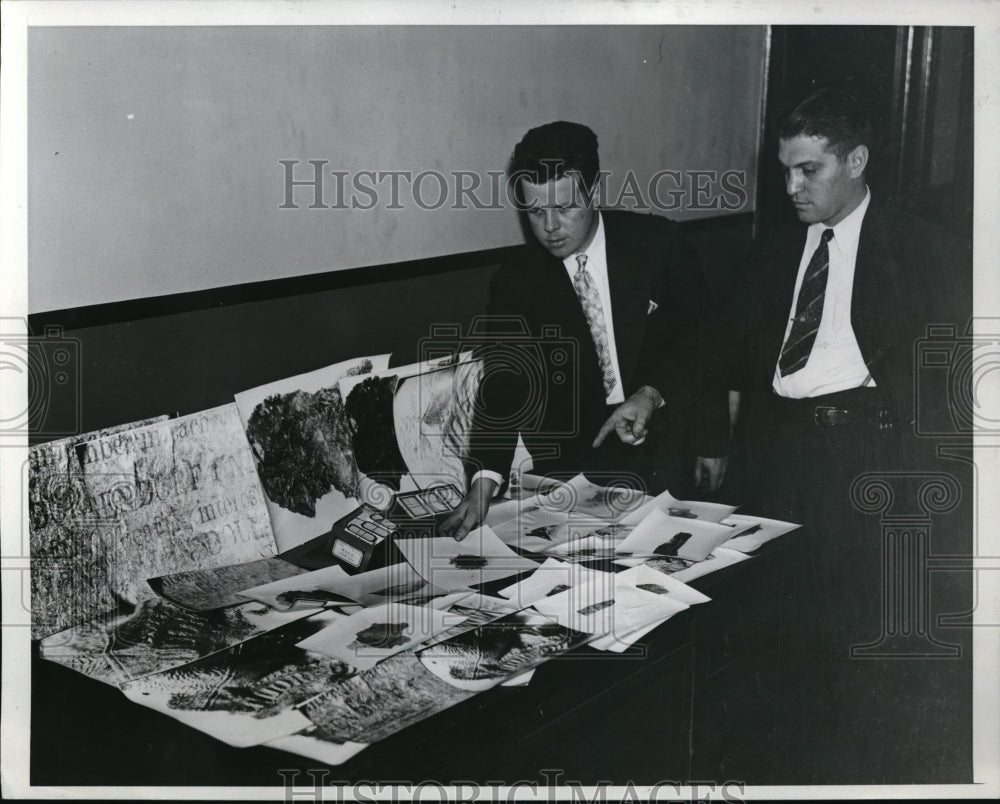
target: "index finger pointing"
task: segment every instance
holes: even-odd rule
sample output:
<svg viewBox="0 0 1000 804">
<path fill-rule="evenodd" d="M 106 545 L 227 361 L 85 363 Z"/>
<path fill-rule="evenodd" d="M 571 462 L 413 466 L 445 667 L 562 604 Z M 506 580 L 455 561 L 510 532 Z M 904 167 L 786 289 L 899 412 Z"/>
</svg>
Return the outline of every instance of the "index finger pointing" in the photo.
<svg viewBox="0 0 1000 804">
<path fill-rule="evenodd" d="M 601 444 L 605 439 L 615 428 L 614 418 L 612 417 L 607 420 L 601 428 L 592 445 L 595 448 L 601 445 Z"/>
</svg>

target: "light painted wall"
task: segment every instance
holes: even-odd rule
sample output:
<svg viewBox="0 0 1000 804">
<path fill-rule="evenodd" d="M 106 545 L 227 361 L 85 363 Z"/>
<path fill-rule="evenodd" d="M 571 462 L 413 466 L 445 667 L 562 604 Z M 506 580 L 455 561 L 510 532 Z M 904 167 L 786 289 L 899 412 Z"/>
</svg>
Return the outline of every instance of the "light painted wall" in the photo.
<svg viewBox="0 0 1000 804">
<path fill-rule="evenodd" d="M 615 174 L 609 186 L 615 191 L 625 170 L 633 168 L 643 186 L 657 170 L 745 170 L 748 196 L 753 199 L 764 41 L 763 27 L 349 27 L 32 28 L 29 33 L 29 308 L 38 312 L 498 247 L 522 242 L 513 210 L 423 210 L 413 204 L 409 185 L 401 184 L 402 210 L 387 210 L 385 195 L 373 210 L 309 209 L 311 189 L 295 191 L 299 209 L 280 209 L 285 193 L 283 159 L 301 160 L 296 178 L 311 176 L 306 159 L 328 160 L 327 170 L 503 171 L 513 146 L 529 127 L 560 118 L 586 122 L 600 136 L 602 166 Z M 680 210 L 674 218 L 721 213 Z M 337 197 L 328 181 L 324 201 L 332 205 Z M 427 182 L 424 196 L 433 202 L 437 185 Z"/>
</svg>

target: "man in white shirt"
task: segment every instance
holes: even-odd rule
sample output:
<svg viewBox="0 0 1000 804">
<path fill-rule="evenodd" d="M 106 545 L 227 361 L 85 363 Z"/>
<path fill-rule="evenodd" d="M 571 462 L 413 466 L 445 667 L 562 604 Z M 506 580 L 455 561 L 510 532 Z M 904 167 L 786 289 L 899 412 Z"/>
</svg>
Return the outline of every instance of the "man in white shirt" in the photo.
<svg viewBox="0 0 1000 804">
<path fill-rule="evenodd" d="M 669 417 L 674 431 L 692 431 L 697 459 L 693 468 L 708 491 L 719 487 L 728 453 L 728 403 L 724 388 L 703 388 L 698 377 L 705 292 L 699 264 L 673 223 L 663 217 L 597 210 L 592 197 L 599 166 L 596 134 L 584 125 L 559 121 L 530 130 L 514 150 L 510 172 L 535 241 L 520 261 L 499 267 L 491 285 L 488 316 L 496 326 L 497 342 L 482 353 L 487 367 L 472 437 L 470 494 L 441 529 L 459 539 L 483 520 L 489 504 L 505 482 L 519 434 L 532 455 L 535 472 L 568 474 L 583 471 L 600 473 L 599 481 L 617 477 L 642 481 L 653 449 L 645 441 L 654 418 Z M 516 324 L 503 332 L 503 322 Z"/>
<path fill-rule="evenodd" d="M 934 762 L 942 740 L 963 727 L 961 708 L 948 708 L 968 691 L 968 665 L 901 656 L 878 659 L 880 635 L 901 624 L 886 622 L 885 596 L 906 586 L 930 612 L 924 576 L 890 576 L 876 502 L 890 503 L 892 484 L 961 470 L 936 456 L 933 442 L 915 433 L 916 403 L 916 346 L 931 324 L 952 324 L 962 333 L 971 310 L 971 268 L 966 249 L 929 224 L 893 209 L 869 190 L 866 179 L 872 128 L 853 96 L 823 89 L 800 103 L 779 131 L 779 156 L 785 175 L 785 188 L 802 225 L 785 227 L 760 238 L 733 310 L 744 322 L 732 332 L 729 376 L 744 394 L 736 449 L 742 476 L 748 480 L 744 511 L 802 523 L 803 528 L 768 557 L 774 574 L 741 613 L 748 626 L 745 689 L 732 692 L 713 727 L 723 730 L 768 717 L 776 728 L 748 741 L 747 768 L 778 756 L 793 774 L 808 766 L 814 779 L 866 782 L 885 781 L 884 768 L 916 770 Z M 934 552 L 961 553 L 961 520 L 953 519 L 937 530 Z M 873 496 L 859 485 L 872 476 L 886 479 Z M 897 514 L 915 504 L 902 493 L 892 504 Z M 920 402 L 945 408 L 949 400 L 943 395 Z M 954 580 L 941 577 L 938 592 Z M 923 712 L 935 712 L 933 729 Z"/>
</svg>

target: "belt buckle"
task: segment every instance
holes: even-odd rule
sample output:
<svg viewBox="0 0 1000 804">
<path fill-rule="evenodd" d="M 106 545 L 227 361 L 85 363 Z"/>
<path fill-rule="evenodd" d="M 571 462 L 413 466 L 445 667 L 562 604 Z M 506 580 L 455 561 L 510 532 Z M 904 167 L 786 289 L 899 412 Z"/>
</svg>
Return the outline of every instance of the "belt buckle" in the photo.
<svg viewBox="0 0 1000 804">
<path fill-rule="evenodd" d="M 815 407 L 813 416 L 815 424 L 819 426 L 834 426 L 838 423 L 835 418 L 836 414 L 842 412 L 837 407 L 820 405 Z"/>
</svg>

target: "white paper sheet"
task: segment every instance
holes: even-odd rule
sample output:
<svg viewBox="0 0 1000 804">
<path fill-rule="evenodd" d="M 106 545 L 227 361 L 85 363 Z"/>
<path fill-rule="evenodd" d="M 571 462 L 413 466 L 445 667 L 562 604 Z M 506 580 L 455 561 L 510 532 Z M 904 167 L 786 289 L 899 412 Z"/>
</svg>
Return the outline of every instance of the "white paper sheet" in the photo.
<svg viewBox="0 0 1000 804">
<path fill-rule="evenodd" d="M 564 562 L 555 558 L 549 558 L 528 577 L 517 583 L 499 590 L 498 594 L 508 599 L 515 605 L 519 607 L 529 606 L 536 601 L 548 596 L 561 593 L 572 587 L 604 578 L 610 584 L 613 574 L 571 563 Z"/>
<path fill-rule="evenodd" d="M 605 579 L 596 580 L 570 589 L 557 595 L 549 596 L 535 602 L 532 607 L 567 627 L 591 634 L 628 634 L 642 627 L 688 608 L 687 604 L 668 595 L 645 591 L 613 576 L 614 582 L 610 583 Z"/>
<path fill-rule="evenodd" d="M 745 515 L 732 514 L 720 522 L 724 525 L 731 526 L 737 530 L 737 535 L 722 544 L 725 548 L 747 553 L 757 550 L 765 543 L 801 527 L 801 525 L 777 520 Z"/>
<path fill-rule="evenodd" d="M 321 601 L 299 601 L 292 604 L 287 593 L 295 591 L 323 591 L 335 593 L 366 607 L 381 605 L 387 602 L 397 602 L 441 595 L 446 591 L 432 586 L 408 564 L 402 562 L 351 576 L 338 565 L 329 567 L 242 591 L 241 595 L 249 599 L 258 600 L 279 609 L 298 608 L 322 608 L 326 605 Z"/>
<path fill-rule="evenodd" d="M 694 519 L 707 522 L 719 522 L 734 512 L 738 507 L 699 501 L 687 501 L 677 500 L 667 491 L 659 495 L 654 499 L 648 500 L 641 506 L 633 510 L 623 517 L 621 521 L 625 524 L 636 525 L 653 511 L 658 510 L 668 515 L 681 519 Z"/>
<path fill-rule="evenodd" d="M 570 530 L 566 527 L 569 516 L 567 513 L 540 509 L 534 509 L 529 512 L 517 512 L 514 517 L 493 525 L 488 525 L 504 543 L 512 547 L 533 552 L 543 552 L 559 543 L 570 538 Z"/>
<path fill-rule="evenodd" d="M 449 590 L 476 585 L 534 569 L 538 566 L 537 562 L 519 556 L 503 543 L 489 527 L 481 526 L 468 534 L 464 540 L 457 541 L 449 537 L 435 537 L 415 539 L 397 539 L 396 545 L 416 572 L 435 586 Z"/>
<path fill-rule="evenodd" d="M 709 597 L 673 577 L 643 565 L 639 565 L 618 574 L 618 578 L 640 589 L 669 595 L 674 599 L 690 606 L 711 601 Z M 616 652 L 622 652 L 650 632 L 670 618 L 672 614 L 626 634 L 618 633 L 602 636 L 589 643 L 594 649 Z"/>
<path fill-rule="evenodd" d="M 321 736 L 321 731 L 315 726 L 298 733 L 266 742 L 264 746 L 289 752 L 333 766 L 342 764 L 369 746 L 367 743 L 351 742 L 341 742 L 325 739 Z"/>
<path fill-rule="evenodd" d="M 630 567 L 644 565 L 675 578 L 686 583 L 713 572 L 743 561 L 749 560 L 752 556 L 720 546 L 716 548 L 710 556 L 699 562 L 690 562 L 678 559 L 662 558 L 640 558 L 629 557 L 617 559 L 613 563 L 623 566 Z"/>
<path fill-rule="evenodd" d="M 680 519 L 669 515 L 658 509 L 653 509 L 618 546 L 618 552 L 649 555 L 661 555 L 699 561 L 707 557 L 714 549 L 732 536 L 732 530 L 724 525 L 692 519 Z"/>
<path fill-rule="evenodd" d="M 750 555 L 718 546 L 708 558 L 678 572 L 673 573 L 672 577 L 686 583 L 708 574 L 747 560 L 751 558 Z M 646 564 L 656 569 L 655 562 Z"/>
<path fill-rule="evenodd" d="M 364 609 L 346 618 L 333 623 L 317 633 L 298 643 L 297 647 L 337 659 L 360 670 L 368 669 L 384 659 L 418 645 L 447 629 L 444 612 L 427 607 L 419 607 L 400 604 L 385 604 L 380 606 Z"/>
</svg>

